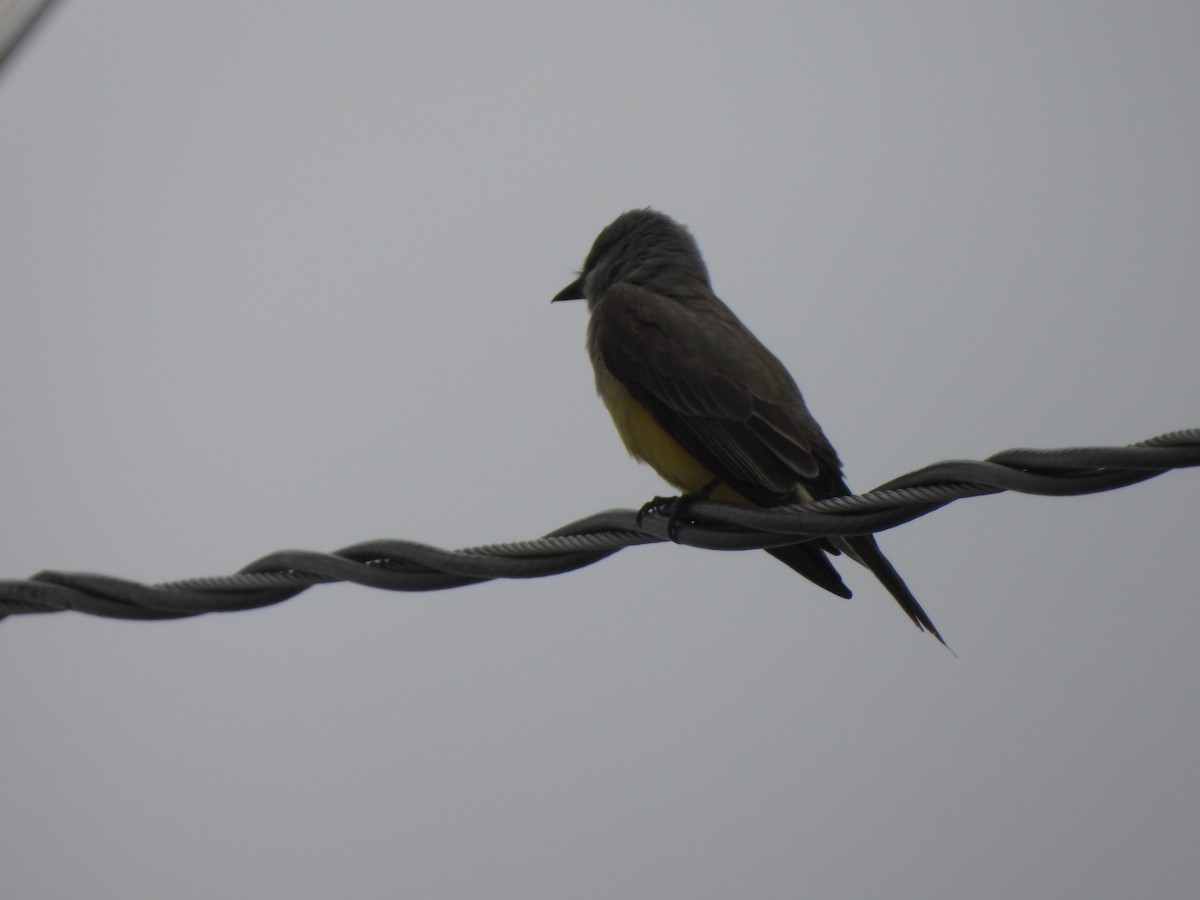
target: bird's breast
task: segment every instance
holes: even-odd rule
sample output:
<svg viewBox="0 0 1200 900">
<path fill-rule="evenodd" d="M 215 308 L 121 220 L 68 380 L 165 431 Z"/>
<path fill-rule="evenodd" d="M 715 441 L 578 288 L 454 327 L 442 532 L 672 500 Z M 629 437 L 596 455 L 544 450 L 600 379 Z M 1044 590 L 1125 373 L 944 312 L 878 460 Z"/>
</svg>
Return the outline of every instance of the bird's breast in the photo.
<svg viewBox="0 0 1200 900">
<path fill-rule="evenodd" d="M 685 492 L 698 490 L 711 482 L 714 474 L 697 461 L 673 438 L 658 423 L 600 360 L 595 367 L 597 389 L 627 449 L 633 457 L 650 465 L 669 483 Z"/>
</svg>

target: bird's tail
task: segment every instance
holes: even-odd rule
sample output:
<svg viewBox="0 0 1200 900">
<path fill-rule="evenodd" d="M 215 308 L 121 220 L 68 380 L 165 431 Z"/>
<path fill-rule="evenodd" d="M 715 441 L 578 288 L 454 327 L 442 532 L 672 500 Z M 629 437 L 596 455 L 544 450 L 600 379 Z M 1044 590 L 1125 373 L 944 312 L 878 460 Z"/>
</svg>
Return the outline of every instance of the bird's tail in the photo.
<svg viewBox="0 0 1200 900">
<path fill-rule="evenodd" d="M 919 628 L 930 633 L 949 649 L 943 637 L 894 567 L 883 554 L 873 535 L 857 536 L 833 539 L 833 544 L 857 562 L 869 569 Z"/>
<path fill-rule="evenodd" d="M 838 596 L 848 599 L 852 596 L 850 589 L 846 586 L 821 545 L 822 542 L 809 541 L 780 547 L 766 548 L 767 552 L 819 586 Z M 829 546 L 829 552 L 837 553 L 838 551 Z"/>
</svg>

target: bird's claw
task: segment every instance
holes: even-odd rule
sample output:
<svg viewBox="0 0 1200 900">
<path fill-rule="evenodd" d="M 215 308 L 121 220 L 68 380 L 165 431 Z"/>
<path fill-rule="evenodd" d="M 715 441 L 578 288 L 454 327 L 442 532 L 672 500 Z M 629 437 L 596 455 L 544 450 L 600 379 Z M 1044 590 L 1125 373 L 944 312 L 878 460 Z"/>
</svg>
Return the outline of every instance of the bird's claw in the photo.
<svg viewBox="0 0 1200 900">
<path fill-rule="evenodd" d="M 656 496 L 641 506 L 636 515 L 636 524 L 641 527 L 643 520 L 647 515 L 664 513 L 668 515 L 668 535 L 674 542 L 677 529 L 677 514 L 676 507 L 680 497 Z"/>
<path fill-rule="evenodd" d="M 685 518 L 689 506 L 694 501 L 707 499 L 717 484 L 716 480 L 700 489 L 674 497 L 656 496 L 640 508 L 635 519 L 640 528 L 644 516 L 651 513 L 668 515 L 667 532 L 668 538 L 674 542 L 678 542 L 678 532 L 681 521 L 692 522 Z"/>
</svg>

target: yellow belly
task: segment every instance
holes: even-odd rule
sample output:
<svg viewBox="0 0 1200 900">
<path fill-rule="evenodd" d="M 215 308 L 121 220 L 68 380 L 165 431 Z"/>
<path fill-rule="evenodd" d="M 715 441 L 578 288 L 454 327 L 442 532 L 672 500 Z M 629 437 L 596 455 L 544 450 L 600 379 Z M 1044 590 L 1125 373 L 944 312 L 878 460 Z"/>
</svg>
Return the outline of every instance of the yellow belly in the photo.
<svg viewBox="0 0 1200 900">
<path fill-rule="evenodd" d="M 641 404 L 636 401 L 619 381 L 605 371 L 597 374 L 598 390 L 629 453 L 635 458 L 650 465 L 669 483 L 684 492 L 698 491 L 713 481 L 716 476 L 693 457 L 657 423 Z M 743 497 L 722 484 L 713 494 L 713 498 L 737 502 L 747 502 Z"/>
</svg>

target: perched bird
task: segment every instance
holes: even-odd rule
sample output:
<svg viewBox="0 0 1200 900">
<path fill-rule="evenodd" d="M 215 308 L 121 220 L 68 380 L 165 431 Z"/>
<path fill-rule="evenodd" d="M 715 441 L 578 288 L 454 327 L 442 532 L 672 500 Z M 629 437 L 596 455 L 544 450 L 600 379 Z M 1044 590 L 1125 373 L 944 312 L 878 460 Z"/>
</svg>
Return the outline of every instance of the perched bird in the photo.
<svg viewBox="0 0 1200 900">
<path fill-rule="evenodd" d="M 631 456 L 646 463 L 687 495 L 769 507 L 848 494 L 837 454 L 806 406 L 793 378 L 781 363 L 713 292 L 705 264 L 690 231 L 666 215 L 650 208 L 625 212 L 602 230 L 589 251 L 579 277 L 552 300 L 586 299 L 590 315 L 587 342 L 599 392 Z M 917 626 L 946 642 L 871 535 L 808 541 L 766 551 L 818 585 L 847 599 L 851 594 L 827 555 L 841 552 L 870 569 Z"/>
</svg>

